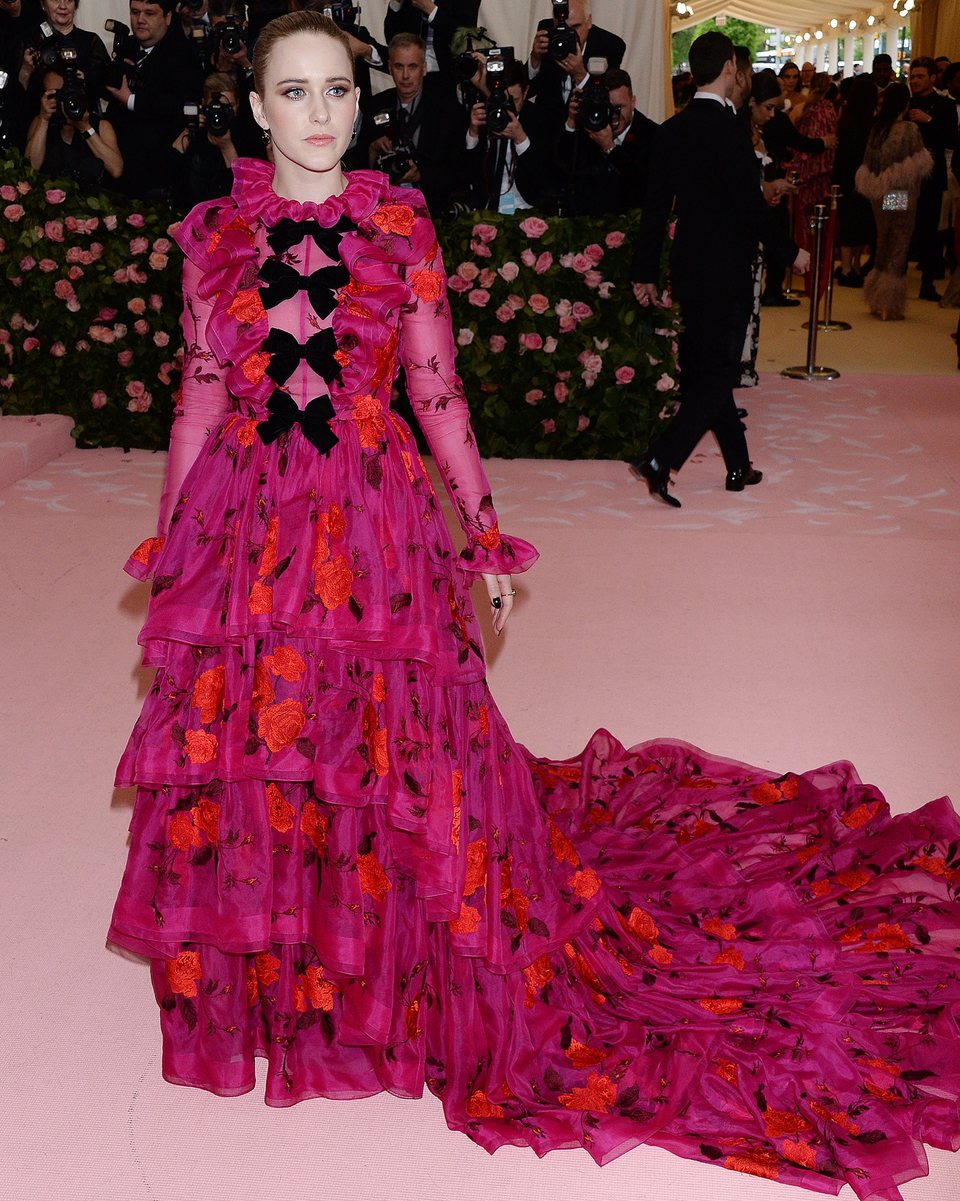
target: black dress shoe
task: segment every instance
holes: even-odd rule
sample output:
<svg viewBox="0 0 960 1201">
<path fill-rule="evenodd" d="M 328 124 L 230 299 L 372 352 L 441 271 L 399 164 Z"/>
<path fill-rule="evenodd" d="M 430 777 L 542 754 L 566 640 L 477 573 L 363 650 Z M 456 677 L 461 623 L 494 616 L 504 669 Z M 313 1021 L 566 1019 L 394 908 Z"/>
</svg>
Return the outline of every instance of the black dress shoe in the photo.
<svg viewBox="0 0 960 1201">
<path fill-rule="evenodd" d="M 732 470 L 727 473 L 725 485 L 726 490 L 732 492 L 740 492 L 747 486 L 758 484 L 764 478 L 761 471 L 754 469 L 752 465 L 744 469 L 738 469 Z"/>
<path fill-rule="evenodd" d="M 939 303 L 941 297 L 931 282 L 925 282 L 921 284 L 918 299 Z"/>
<path fill-rule="evenodd" d="M 766 307 L 797 307 L 801 304 L 800 300 L 792 299 L 782 295 L 773 295 L 769 296 L 763 295 L 760 300 L 761 306 Z"/>
<path fill-rule="evenodd" d="M 661 466 L 648 457 L 628 465 L 632 473 L 646 482 L 651 496 L 657 496 L 671 507 L 681 507 L 681 503 L 678 498 L 669 494 L 670 473 L 669 468 Z"/>
</svg>

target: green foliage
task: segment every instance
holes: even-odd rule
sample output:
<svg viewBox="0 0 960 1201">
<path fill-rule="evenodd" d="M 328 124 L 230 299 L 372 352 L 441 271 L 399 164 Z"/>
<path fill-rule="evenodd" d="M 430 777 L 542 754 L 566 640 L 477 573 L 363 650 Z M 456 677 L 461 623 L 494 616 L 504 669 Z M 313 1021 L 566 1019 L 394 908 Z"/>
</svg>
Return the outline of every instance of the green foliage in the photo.
<svg viewBox="0 0 960 1201">
<path fill-rule="evenodd" d="M 2 257 L 7 296 L 0 332 L 0 401 L 6 414 L 65 413 L 75 421 L 74 435 L 80 446 L 117 446 L 159 449 L 167 446 L 180 365 L 180 252 L 173 241 L 170 211 L 80 192 L 72 180 L 51 181 L 40 177 L 19 154 L 8 152 L 0 160 L 0 207 L 4 216 Z"/>
<path fill-rule="evenodd" d="M 636 459 L 644 450 L 675 390 L 677 317 L 676 309 L 641 310 L 634 297 L 628 275 L 639 213 L 620 218 L 569 219 L 483 214 L 466 216 L 438 230 L 451 285 L 450 296 L 454 334 L 458 342 L 458 371 L 464 379 L 479 447 L 486 456 Z"/>
<path fill-rule="evenodd" d="M 718 29 L 732 40 L 735 45 L 746 45 L 754 56 L 762 48 L 767 40 L 763 25 L 728 16 L 724 27 L 718 27 L 714 19 L 705 20 L 693 26 L 674 33 L 672 37 L 672 61 L 674 69 L 688 60 L 690 46 L 695 39 L 704 33 Z"/>
</svg>

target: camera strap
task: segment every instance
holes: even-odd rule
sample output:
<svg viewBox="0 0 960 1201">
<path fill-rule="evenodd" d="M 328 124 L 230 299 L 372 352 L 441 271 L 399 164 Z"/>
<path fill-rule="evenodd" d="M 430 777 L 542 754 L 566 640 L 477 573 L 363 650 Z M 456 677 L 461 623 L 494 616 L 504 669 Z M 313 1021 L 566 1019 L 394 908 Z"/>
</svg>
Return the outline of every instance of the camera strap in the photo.
<svg viewBox="0 0 960 1201">
<path fill-rule="evenodd" d="M 396 120 L 397 136 L 397 141 L 401 143 L 406 142 L 414 143 L 424 117 L 423 97 L 422 93 L 417 102 L 415 110 L 412 114 L 397 100 Z"/>
</svg>

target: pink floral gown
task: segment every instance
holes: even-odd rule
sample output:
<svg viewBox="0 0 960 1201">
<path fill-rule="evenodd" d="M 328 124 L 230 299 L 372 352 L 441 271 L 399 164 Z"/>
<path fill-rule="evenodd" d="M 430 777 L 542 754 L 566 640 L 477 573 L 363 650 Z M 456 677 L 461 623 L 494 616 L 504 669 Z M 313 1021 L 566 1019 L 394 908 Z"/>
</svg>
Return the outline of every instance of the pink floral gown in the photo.
<svg viewBox="0 0 960 1201">
<path fill-rule="evenodd" d="M 525 542 L 500 536 L 456 373 L 443 266 L 422 198 L 369 171 L 351 174 L 345 193 L 318 206 L 278 199 L 267 163 L 239 160 L 233 197 L 200 206 L 184 222 L 187 363 L 158 535 L 134 552 L 127 570 L 154 583 L 142 644 L 157 677 L 119 768 L 118 784 L 137 786 L 131 849 L 108 938 L 151 959 L 168 1081 L 233 1096 L 255 1087 L 254 1057 L 267 1058 L 266 1103 L 433 1091 L 450 1123 L 484 1147 L 585 1148 L 601 1164 L 644 1141 L 722 1167 L 834 1193 L 848 1182 L 860 1198 L 899 1198 L 898 1184 L 927 1170 L 922 1144 L 958 1146 L 960 822 L 945 798 L 901 818 L 843 762 L 801 775 L 776 775 L 663 740 L 626 750 L 602 730 L 575 761 L 537 760 L 513 740 L 485 686 L 483 652 L 467 589 L 478 570 L 521 572 L 537 555 Z M 408 427 L 388 408 L 398 364 L 467 537 L 457 556 Z"/>
</svg>

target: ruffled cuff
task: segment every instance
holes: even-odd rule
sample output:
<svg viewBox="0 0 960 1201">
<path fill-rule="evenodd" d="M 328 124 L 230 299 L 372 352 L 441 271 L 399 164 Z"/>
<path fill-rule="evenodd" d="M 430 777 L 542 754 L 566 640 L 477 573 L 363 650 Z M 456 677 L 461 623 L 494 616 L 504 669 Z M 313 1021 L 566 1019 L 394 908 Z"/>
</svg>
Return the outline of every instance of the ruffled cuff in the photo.
<svg viewBox="0 0 960 1201">
<path fill-rule="evenodd" d="M 129 575 L 136 579 L 143 581 L 151 577 L 165 542 L 165 536 L 157 536 L 143 540 L 132 553 L 124 565 L 123 570 Z"/>
<path fill-rule="evenodd" d="M 468 546 L 459 554 L 460 567 L 467 572 L 491 574 L 519 574 L 530 568 L 539 559 L 539 553 L 533 545 L 519 538 L 502 536 L 497 527 L 493 527 L 481 534 L 468 536 Z"/>
</svg>

